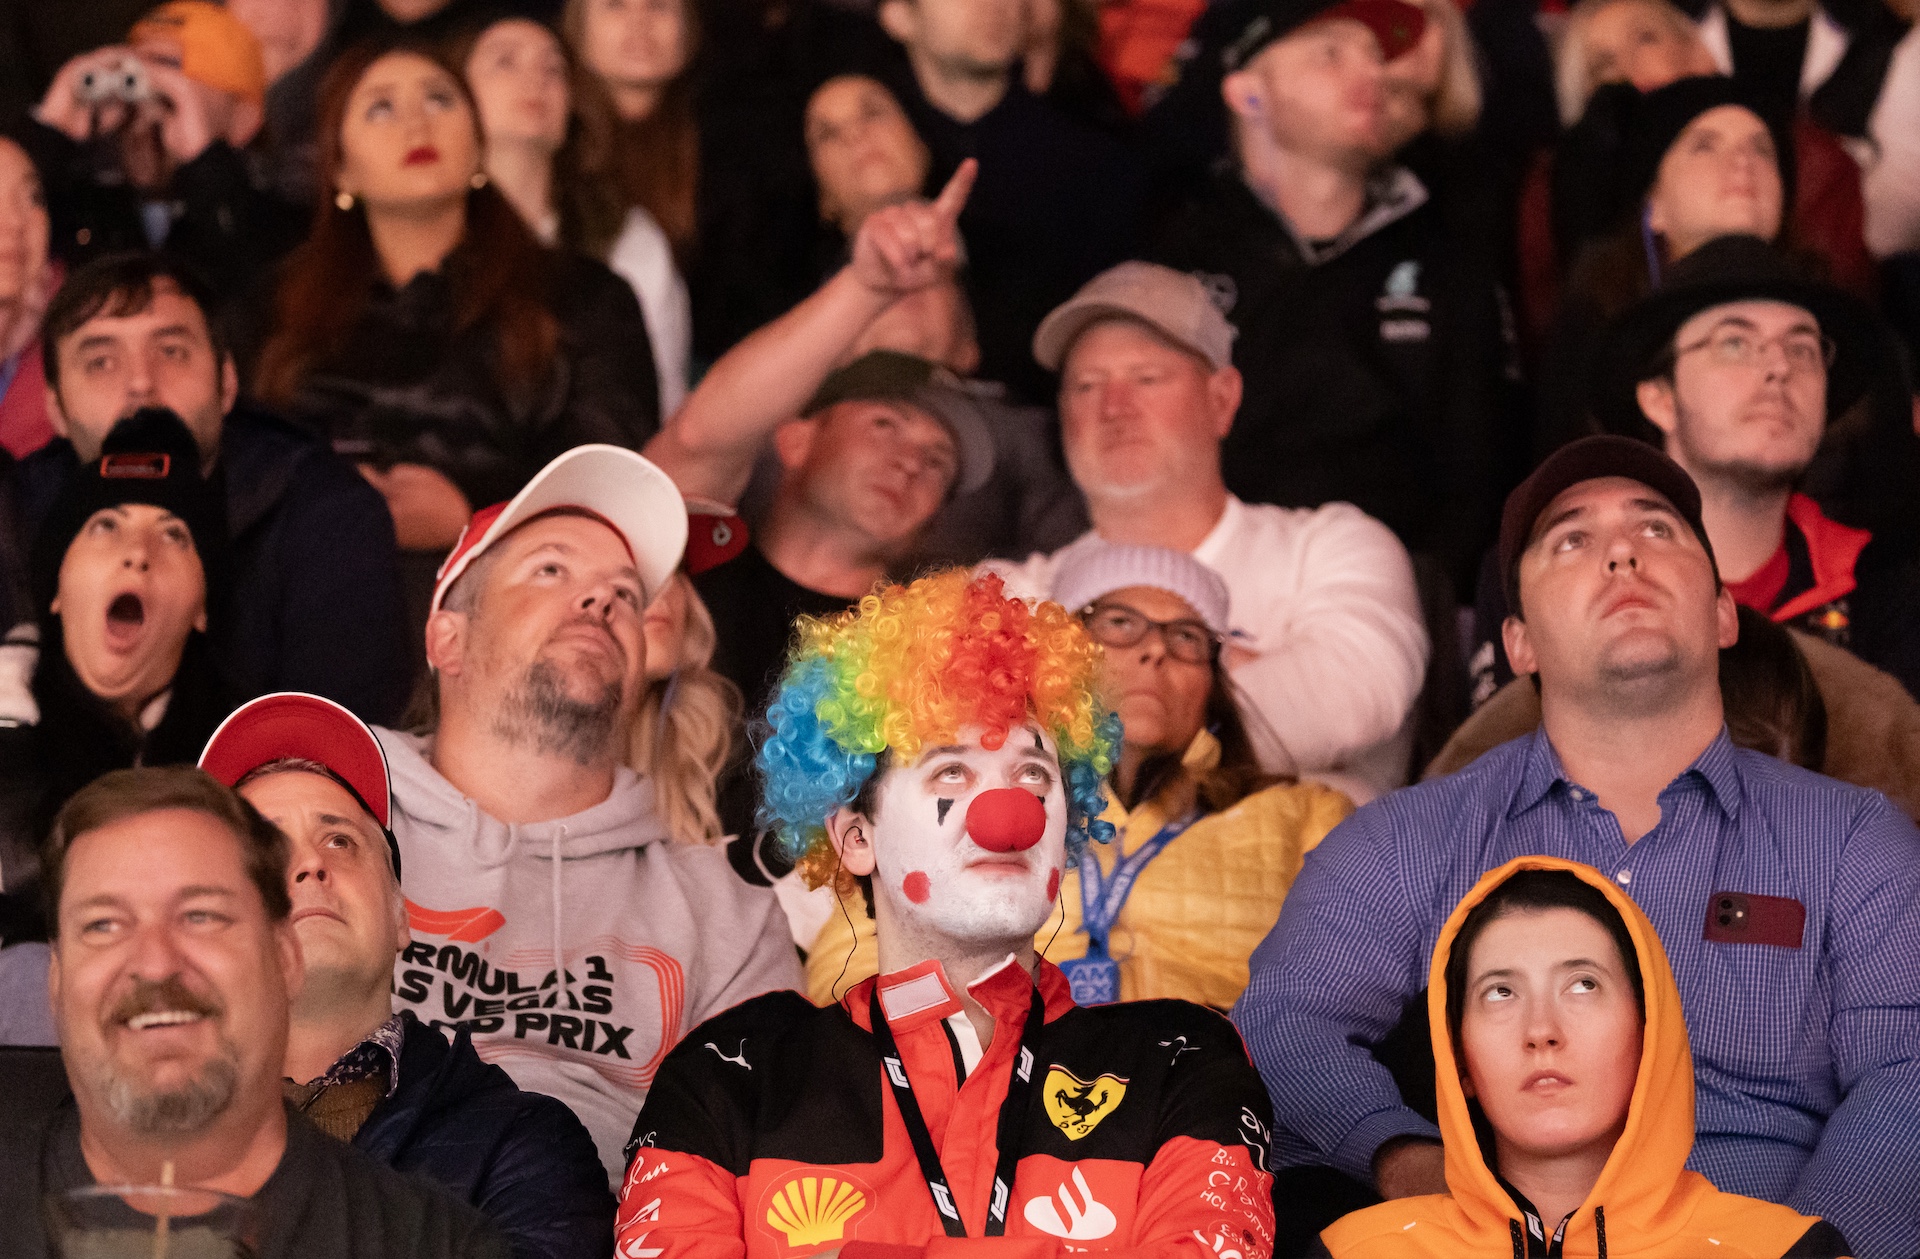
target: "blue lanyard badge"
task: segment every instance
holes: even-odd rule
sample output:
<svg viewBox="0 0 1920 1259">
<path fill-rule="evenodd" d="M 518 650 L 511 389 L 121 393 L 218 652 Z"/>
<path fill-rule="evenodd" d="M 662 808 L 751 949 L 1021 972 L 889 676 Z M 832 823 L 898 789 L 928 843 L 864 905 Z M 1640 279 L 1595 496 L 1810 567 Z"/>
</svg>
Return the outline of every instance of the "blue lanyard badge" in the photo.
<svg viewBox="0 0 1920 1259">
<path fill-rule="evenodd" d="M 1198 818 L 1197 812 L 1165 826 L 1133 853 L 1120 860 L 1111 874 L 1104 874 L 1091 851 L 1083 852 L 1078 868 L 1082 903 L 1082 925 L 1090 940 L 1085 957 L 1061 962 L 1059 967 L 1068 978 L 1075 1003 L 1083 1007 L 1118 1002 L 1120 989 L 1119 964 L 1110 956 L 1109 937 L 1139 875 L 1167 846 Z"/>
</svg>

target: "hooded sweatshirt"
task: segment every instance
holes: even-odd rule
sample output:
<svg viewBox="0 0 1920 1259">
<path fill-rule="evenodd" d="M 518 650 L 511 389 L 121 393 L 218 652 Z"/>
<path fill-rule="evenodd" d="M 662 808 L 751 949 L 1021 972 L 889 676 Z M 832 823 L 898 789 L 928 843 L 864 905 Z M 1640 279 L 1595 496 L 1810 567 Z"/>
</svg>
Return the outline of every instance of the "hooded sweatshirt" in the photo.
<svg viewBox="0 0 1920 1259">
<path fill-rule="evenodd" d="M 1332 1259 L 1486 1259 L 1547 1254 L 1575 1259 L 1812 1259 L 1846 1255 L 1840 1236 L 1829 1224 L 1775 1204 L 1718 1191 L 1707 1179 L 1684 1168 L 1694 1140 L 1694 1076 L 1679 992 L 1657 933 L 1643 912 L 1605 877 L 1588 866 L 1550 857 L 1519 857 L 1486 874 L 1452 912 L 1440 933 L 1430 972 L 1428 1007 L 1437 1076 L 1437 1098 L 1449 1193 L 1394 1200 L 1346 1216 L 1320 1234 Z M 1551 1247 L 1558 1221 L 1544 1221 L 1540 1234 L 1530 1236 L 1530 1214 L 1509 1192 L 1481 1153 L 1447 1022 L 1447 960 L 1468 912 L 1522 870 L 1566 870 L 1602 892 L 1622 916 L 1638 955 L 1645 995 L 1643 1050 L 1625 1126 L 1591 1193 L 1566 1222 L 1557 1250 Z"/>
<path fill-rule="evenodd" d="M 466 1028 L 480 1057 L 504 1068 L 520 1087 L 559 1098 L 587 1125 L 613 1185 L 624 1171 L 623 1146 L 662 1059 L 688 1028 L 752 996 L 801 985 L 801 972 L 784 916 L 770 890 L 748 886 L 732 873 L 722 849 L 674 845 L 656 809 L 651 785 L 622 766 L 606 801 L 566 818 L 511 825 L 487 815 L 430 765 L 428 740 L 380 729 L 393 781 L 393 830 L 399 842 L 411 937 L 395 968 L 395 1002 L 435 1028 Z"/>
</svg>

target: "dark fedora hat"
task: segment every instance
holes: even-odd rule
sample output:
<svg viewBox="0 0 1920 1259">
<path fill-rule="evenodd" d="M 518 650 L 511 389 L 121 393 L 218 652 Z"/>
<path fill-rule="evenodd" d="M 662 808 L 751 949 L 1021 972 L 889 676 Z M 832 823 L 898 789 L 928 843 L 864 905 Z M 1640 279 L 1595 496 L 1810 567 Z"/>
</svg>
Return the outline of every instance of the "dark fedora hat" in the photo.
<svg viewBox="0 0 1920 1259">
<path fill-rule="evenodd" d="M 1680 327 L 1700 312 L 1727 303 L 1755 300 L 1777 301 L 1808 310 L 1837 349 L 1827 376 L 1827 418 L 1829 423 L 1865 394 L 1874 376 L 1891 362 L 1891 340 L 1884 322 L 1870 306 L 1851 294 L 1808 276 L 1777 249 L 1753 236 L 1725 236 L 1713 240 L 1670 267 L 1660 288 L 1615 318 L 1601 337 L 1592 397 L 1596 417 L 1608 431 L 1643 435 L 1646 422 L 1637 400 L 1638 383 L 1661 375 L 1671 366 L 1672 340 Z"/>
</svg>

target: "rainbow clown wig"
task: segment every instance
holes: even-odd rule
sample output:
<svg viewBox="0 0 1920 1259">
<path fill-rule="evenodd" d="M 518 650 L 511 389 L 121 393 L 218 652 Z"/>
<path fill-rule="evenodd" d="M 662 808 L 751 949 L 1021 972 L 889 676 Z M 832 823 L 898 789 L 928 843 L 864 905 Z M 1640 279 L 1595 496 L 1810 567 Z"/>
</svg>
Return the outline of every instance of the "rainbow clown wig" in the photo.
<svg viewBox="0 0 1920 1259">
<path fill-rule="evenodd" d="M 790 658 L 767 714 L 772 730 L 756 758 L 765 783 L 759 821 L 775 829 L 811 887 L 827 883 L 839 869 L 823 824 L 835 811 L 854 802 L 888 753 L 894 762 L 912 762 L 924 746 L 951 742 L 964 726 L 985 726 L 987 747 L 997 747 L 1010 731 L 1033 719 L 1057 742 L 1067 790 L 1069 863 L 1075 862 L 1089 840 L 1110 841 L 1114 827 L 1099 819 L 1105 804 L 1103 784 L 1120 744 L 1120 720 L 1095 694 L 1100 649 L 1071 614 L 1052 601 L 1030 606 L 1005 595 L 1000 577 L 953 569 L 902 585 L 885 585 L 845 613 L 825 619 L 801 618 Z"/>
</svg>

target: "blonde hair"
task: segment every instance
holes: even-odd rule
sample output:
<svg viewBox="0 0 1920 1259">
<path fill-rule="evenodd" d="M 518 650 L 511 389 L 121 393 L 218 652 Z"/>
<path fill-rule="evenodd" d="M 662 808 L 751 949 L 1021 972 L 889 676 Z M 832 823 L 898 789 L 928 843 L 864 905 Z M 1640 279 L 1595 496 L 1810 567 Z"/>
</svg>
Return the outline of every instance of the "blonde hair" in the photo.
<svg viewBox="0 0 1920 1259">
<path fill-rule="evenodd" d="M 1589 26 L 1600 13 L 1618 4 L 1633 2 L 1648 6 L 1676 32 L 1690 39 L 1698 39 L 1696 28 L 1685 13 L 1669 0 L 1580 0 L 1568 12 L 1554 55 L 1555 92 L 1563 125 L 1571 127 L 1578 123 L 1596 87 L 1588 71 L 1586 36 Z"/>
<path fill-rule="evenodd" d="M 715 800 L 717 780 L 732 758 L 736 733 L 741 727 L 745 703 L 736 685 L 709 667 L 718 640 L 712 617 L 686 575 L 677 572 L 672 580 L 680 585 L 687 603 L 680 656 L 674 671 L 648 685 L 630 731 L 628 764 L 652 783 L 658 809 L 674 842 L 699 845 L 713 843 L 724 836 Z"/>
</svg>

